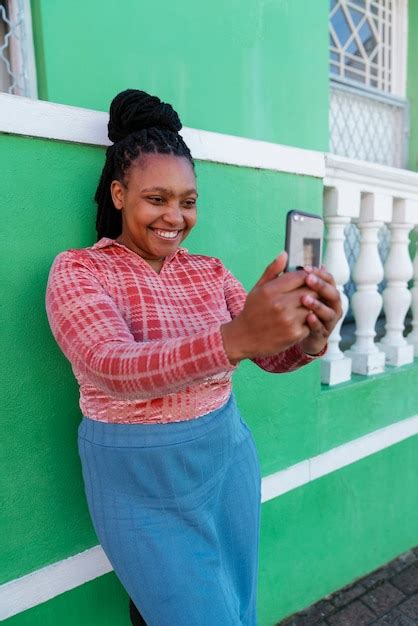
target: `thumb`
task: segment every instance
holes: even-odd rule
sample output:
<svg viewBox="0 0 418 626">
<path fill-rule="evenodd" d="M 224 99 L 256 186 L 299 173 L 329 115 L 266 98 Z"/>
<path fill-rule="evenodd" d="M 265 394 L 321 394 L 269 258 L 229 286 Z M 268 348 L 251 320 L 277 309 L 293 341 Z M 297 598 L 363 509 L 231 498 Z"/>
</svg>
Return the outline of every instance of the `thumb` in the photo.
<svg viewBox="0 0 418 626">
<path fill-rule="evenodd" d="M 283 272 L 286 266 L 288 257 L 287 252 L 283 251 L 269 264 L 260 278 L 257 282 L 255 286 L 260 286 L 276 278 L 279 274 Z"/>
</svg>

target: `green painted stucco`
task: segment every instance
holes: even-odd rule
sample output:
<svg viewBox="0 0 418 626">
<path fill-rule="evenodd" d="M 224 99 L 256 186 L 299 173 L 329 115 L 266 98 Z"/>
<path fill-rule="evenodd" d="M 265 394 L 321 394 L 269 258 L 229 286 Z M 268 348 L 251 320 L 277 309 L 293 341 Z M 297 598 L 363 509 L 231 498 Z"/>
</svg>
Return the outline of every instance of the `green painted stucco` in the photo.
<svg viewBox="0 0 418 626">
<path fill-rule="evenodd" d="M 418 0 L 409 0 L 408 5 L 408 49 L 407 92 L 407 97 L 409 102 L 410 118 L 409 158 L 409 168 L 418 172 Z"/>
<path fill-rule="evenodd" d="M 78 551 L 95 543 L 85 509 L 79 463 L 76 450 L 76 431 L 80 417 L 77 386 L 70 366 L 53 340 L 45 314 L 44 299 L 47 276 L 52 260 L 59 251 L 72 247 L 89 245 L 95 241 L 95 208 L 92 200 L 104 158 L 103 149 L 44 140 L 0 135 L 0 167 L 4 177 L 2 200 L 4 207 L 14 207 L 5 211 L 5 230 L 20 236 L 6 238 L 1 248 L 7 273 L 6 279 L 9 298 L 3 310 L 8 331 L 4 338 L 6 352 L 14 357 L 3 364 L 9 410 L 4 421 L 4 439 L 13 459 L 20 459 L 7 470 L 11 479 L 6 486 L 7 495 L 15 504 L 4 528 L 10 539 L 5 547 L 9 566 L 4 575 L 9 579 Z M 315 179 L 206 163 L 197 163 L 199 195 L 198 224 L 186 244 L 190 251 L 219 256 L 243 282 L 248 289 L 283 246 L 285 212 L 290 207 L 319 209 L 322 190 L 321 182 Z M 282 427 L 280 412 L 300 414 L 300 426 L 307 441 L 312 424 L 303 417 L 303 403 L 298 386 L 288 383 L 293 380 L 319 394 L 317 363 L 295 374 L 280 376 L 268 375 L 252 364 L 243 365 L 237 375 L 237 392 L 242 400 L 243 409 L 254 427 L 262 423 L 258 436 L 266 470 L 276 462 L 277 453 L 270 436 L 279 437 Z M 268 389 L 258 407 L 251 406 L 259 388 Z M 30 548 L 24 551 L 20 549 L 23 536 L 30 538 Z M 299 438 L 296 432 L 291 438 L 296 446 Z M 271 423 L 270 430 L 264 430 L 267 422 Z M 63 492 L 59 485 L 68 485 Z M 292 416 L 292 431 L 296 419 Z"/>
<path fill-rule="evenodd" d="M 260 561 L 260 601 L 259 608 L 260 626 L 272 626 L 280 619 L 308 606 L 334 591 L 388 562 L 396 556 L 416 545 L 417 541 L 416 523 L 418 506 L 418 492 L 416 488 L 418 437 L 414 437 L 321 478 L 309 484 L 263 504 Z"/>
<path fill-rule="evenodd" d="M 6 581 L 95 545 L 97 541 L 87 512 L 76 445 L 76 432 L 81 414 L 78 405 L 78 389 L 69 364 L 58 349 L 50 333 L 44 309 L 45 286 L 50 265 L 57 252 L 72 247 L 94 243 L 95 208 L 92 199 L 104 157 L 104 149 L 45 140 L 2 135 L 0 139 L 0 167 L 4 176 L 2 199 L 5 232 L 1 248 L 8 298 L 1 312 L 4 316 L 3 353 L 12 356 L 2 362 L 2 374 L 5 381 L 7 411 L 3 421 L 2 439 L 8 454 L 1 474 L 8 477 L 4 492 L 10 508 L 0 532 L 9 539 L 3 544 Z M 413 382 L 418 366 L 407 367 L 370 379 L 355 377 L 351 383 L 329 390 L 321 389 L 318 362 L 291 374 L 269 375 L 247 361 L 241 365 L 235 377 L 234 387 L 242 411 L 254 434 L 265 475 L 417 412 L 418 404 Z M 320 211 L 322 182 L 311 178 L 198 162 L 197 177 L 200 196 L 198 225 L 185 244 L 192 251 L 220 256 L 249 290 L 265 266 L 282 249 L 285 212 L 290 208 Z M 268 588 L 261 582 L 262 606 L 270 604 Z M 279 576 L 278 563 L 264 564 L 272 576 Z M 263 535 L 270 543 L 274 539 L 265 528 Z M 410 469 L 407 464 L 404 478 L 407 483 Z M 384 558 L 376 549 L 372 558 Z M 393 528 L 395 545 L 398 530 Z"/>
<path fill-rule="evenodd" d="M 136 0 L 125 0 L 119 5 L 105 5 L 99 0 L 65 2 L 61 0 L 32 0 L 35 23 L 35 42 L 40 82 L 40 96 L 51 101 L 107 111 L 111 98 L 119 91 L 128 87 L 144 89 L 173 104 L 179 110 L 184 125 L 209 130 L 316 149 L 327 149 L 328 67 L 327 0 L 285 0 L 261 2 L 257 0 L 232 0 L 226 10 L 224 0 L 214 0 L 209 3 L 190 0 L 143 3 Z"/>
</svg>

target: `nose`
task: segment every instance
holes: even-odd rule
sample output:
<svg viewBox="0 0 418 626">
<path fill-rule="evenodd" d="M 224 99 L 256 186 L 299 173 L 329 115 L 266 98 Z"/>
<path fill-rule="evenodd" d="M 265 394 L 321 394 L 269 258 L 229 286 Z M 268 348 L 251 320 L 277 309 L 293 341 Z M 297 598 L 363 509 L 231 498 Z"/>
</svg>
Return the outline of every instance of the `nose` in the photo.
<svg viewBox="0 0 418 626">
<path fill-rule="evenodd" d="M 179 228 L 184 226 L 184 220 L 182 212 L 180 207 L 178 203 L 173 203 L 169 205 L 164 213 L 163 218 L 166 223 L 171 225 L 171 226 Z"/>
</svg>

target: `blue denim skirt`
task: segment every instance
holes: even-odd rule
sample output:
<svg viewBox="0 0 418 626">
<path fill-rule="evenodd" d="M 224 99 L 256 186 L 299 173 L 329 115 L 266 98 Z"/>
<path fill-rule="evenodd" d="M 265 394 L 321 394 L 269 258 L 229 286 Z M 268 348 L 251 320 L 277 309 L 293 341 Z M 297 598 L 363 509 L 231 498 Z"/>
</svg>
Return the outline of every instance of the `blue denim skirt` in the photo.
<svg viewBox="0 0 418 626">
<path fill-rule="evenodd" d="M 149 626 L 257 626 L 256 605 L 261 499 L 261 478 L 260 465 L 253 437 L 239 411 L 233 393 L 222 407 L 200 417 L 186 421 L 160 424 L 121 424 L 100 422 L 83 416 L 78 431 L 78 445 L 89 512 L 98 538 L 117 576 Z"/>
</svg>

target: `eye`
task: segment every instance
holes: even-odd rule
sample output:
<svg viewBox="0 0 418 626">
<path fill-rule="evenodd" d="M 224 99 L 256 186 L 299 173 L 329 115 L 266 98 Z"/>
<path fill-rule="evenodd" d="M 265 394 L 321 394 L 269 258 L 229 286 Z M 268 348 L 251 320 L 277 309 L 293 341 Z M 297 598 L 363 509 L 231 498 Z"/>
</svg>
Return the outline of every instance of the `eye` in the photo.
<svg viewBox="0 0 418 626">
<path fill-rule="evenodd" d="M 163 198 L 159 196 L 151 196 L 153 197 L 148 197 L 148 199 L 154 202 L 158 202 L 156 203 L 163 201 Z"/>
<path fill-rule="evenodd" d="M 196 204 L 196 200 L 189 199 L 191 200 L 186 200 L 184 201 L 184 205 L 189 208 L 193 208 Z"/>
</svg>

